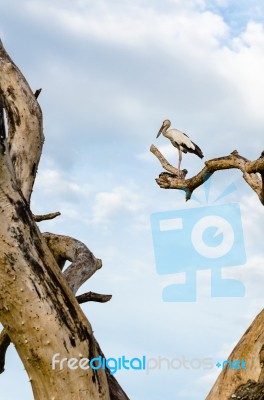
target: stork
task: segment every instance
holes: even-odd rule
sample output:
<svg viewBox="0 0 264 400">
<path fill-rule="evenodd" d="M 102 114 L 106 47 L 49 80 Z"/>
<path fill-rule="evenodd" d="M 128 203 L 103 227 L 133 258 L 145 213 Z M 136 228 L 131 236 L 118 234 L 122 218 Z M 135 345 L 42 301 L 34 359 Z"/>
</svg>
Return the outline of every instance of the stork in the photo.
<svg viewBox="0 0 264 400">
<path fill-rule="evenodd" d="M 168 120 L 164 120 L 162 125 L 158 133 L 156 138 L 158 138 L 159 137 L 161 133 L 170 140 L 173 146 L 177 148 L 179 153 L 178 168 L 178 172 L 179 176 L 181 175 L 180 170 L 181 163 L 182 159 L 182 152 L 187 153 L 187 152 L 196 154 L 196 155 L 202 159 L 204 156 L 201 149 L 193 142 L 192 142 L 186 134 L 177 129 L 172 129 L 168 130 L 171 124 L 172 123 Z"/>
</svg>

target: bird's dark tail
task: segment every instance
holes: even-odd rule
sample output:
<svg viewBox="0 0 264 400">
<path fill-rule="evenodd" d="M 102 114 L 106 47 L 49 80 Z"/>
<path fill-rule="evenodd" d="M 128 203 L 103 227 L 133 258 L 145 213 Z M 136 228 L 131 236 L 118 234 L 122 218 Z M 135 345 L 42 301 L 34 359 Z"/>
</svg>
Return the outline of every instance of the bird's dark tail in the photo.
<svg viewBox="0 0 264 400">
<path fill-rule="evenodd" d="M 193 141 L 192 144 L 193 144 L 195 148 L 193 149 L 189 147 L 188 148 L 187 152 L 188 150 L 188 152 L 196 154 L 196 155 L 202 159 L 204 156 L 202 151 Z"/>
<path fill-rule="evenodd" d="M 194 153 L 202 159 L 204 156 L 202 150 L 199 148 L 200 147 L 195 144 L 195 148 Z"/>
</svg>

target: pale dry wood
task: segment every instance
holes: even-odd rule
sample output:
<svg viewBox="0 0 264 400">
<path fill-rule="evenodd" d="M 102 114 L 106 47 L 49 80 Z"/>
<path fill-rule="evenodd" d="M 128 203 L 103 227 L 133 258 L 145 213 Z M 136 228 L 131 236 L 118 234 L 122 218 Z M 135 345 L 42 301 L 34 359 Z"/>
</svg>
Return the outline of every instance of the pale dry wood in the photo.
<svg viewBox="0 0 264 400">
<path fill-rule="evenodd" d="M 89 369 L 84 375 L 82 369 L 72 370 L 66 368 L 58 372 L 51 368 L 51 358 L 57 352 L 63 357 L 73 358 L 82 356 L 90 359 L 99 356 L 91 327 L 88 321 L 62 275 L 60 270 L 42 235 L 39 231 L 29 207 L 29 202 L 42 149 L 43 140 L 41 111 L 35 97 L 21 73 L 9 57 L 0 42 L 0 94 L 7 114 L 8 126 L 8 142 L 4 136 L 0 134 L 0 319 L 5 330 L 3 334 L 13 342 L 28 374 L 35 400 L 60 399 L 69 400 L 83 398 L 91 398 L 99 400 L 110 400 L 110 395 L 105 370 L 96 371 Z"/>
<path fill-rule="evenodd" d="M 171 173 L 177 176 L 178 176 L 178 169 L 172 166 L 165 158 L 156 147 L 152 144 L 150 148 L 150 150 L 159 160 L 164 169 L 165 169 Z"/>
<path fill-rule="evenodd" d="M 254 381 L 250 380 L 248 382 L 240 386 L 228 399 L 229 400 L 263 400 L 264 398 L 264 383 L 258 383 Z"/>
<path fill-rule="evenodd" d="M 96 271 L 102 267 L 102 261 L 96 258 L 86 245 L 79 241 L 71 237 L 62 235 L 58 235 L 45 232 L 43 235 L 61 270 L 67 260 L 71 262 L 70 266 L 63 272 L 64 277 L 73 293 L 74 295 L 82 284 L 93 275 Z"/>
<path fill-rule="evenodd" d="M 6 140 L 3 124 L 3 112 L 1 120 L 4 134 L 0 134 L 0 320 L 4 327 L 3 336 L 12 340 L 28 374 L 35 400 L 61 399 L 67 400 L 89 398 L 96 400 L 124 400 L 128 398 L 115 379 L 109 375 L 109 371 L 88 369 L 84 375 L 82 369 L 74 370 L 64 369 L 58 372 L 51 370 L 51 359 L 54 352 L 68 358 L 81 357 L 94 358 L 103 354 L 93 335 L 92 329 L 62 274 L 57 263 L 44 238 L 39 231 L 29 207 L 29 203 L 44 140 L 42 129 L 42 114 L 36 99 L 40 93 L 39 89 L 33 94 L 25 79 L 8 55 L 0 42 L 0 98 L 6 110 L 8 123 L 8 141 Z M 89 258 L 87 249 L 79 253 L 82 244 L 71 241 L 70 248 L 65 250 L 65 254 L 72 253 L 72 273 L 79 271 L 79 277 L 72 287 L 73 291 L 84 279 L 85 273 L 79 269 L 75 259 Z M 100 260 L 95 259 L 94 267 L 99 268 L 101 264 Z"/>
<path fill-rule="evenodd" d="M 174 175 L 175 175 L 175 179 L 177 177 L 182 179 L 185 178 L 186 174 L 187 174 L 187 170 L 185 169 L 181 171 L 180 178 L 178 169 L 174 167 L 170 164 L 156 147 L 152 144 L 150 148 L 150 150 L 159 160 L 164 169 L 165 169 Z"/>
<path fill-rule="evenodd" d="M 129 400 L 128 396 L 126 394 L 122 388 L 121 388 L 114 375 L 110 374 L 110 373 L 109 369 L 106 369 L 106 375 L 107 377 L 110 394 L 110 400 Z M 96 349 L 99 354 L 104 358 L 106 358 L 99 345 L 97 341 L 95 340 L 96 345 Z"/>
<path fill-rule="evenodd" d="M 67 236 L 51 234 L 52 233 L 44 233 L 43 236 L 57 263 L 62 270 L 66 260 L 73 262 L 63 273 L 64 276 L 69 286 L 73 292 L 75 294 L 82 284 L 94 274 L 98 269 L 102 267 L 102 263 L 100 259 L 95 258 L 92 252 L 81 242 L 73 238 Z M 105 303 L 109 301 L 112 297 L 111 295 L 98 294 L 93 292 L 89 292 L 75 297 L 79 304 L 90 301 Z M 4 352 L 3 355 L 0 346 L 0 360 L 2 355 L 4 363 Z M 35 222 L 36 220 L 36 216 L 34 216 Z"/>
<path fill-rule="evenodd" d="M 264 343 L 263 345 L 260 352 L 259 357 L 260 364 L 261 368 L 261 372 L 259 376 L 258 383 L 264 383 Z"/>
<path fill-rule="evenodd" d="M 156 181 L 161 188 L 168 189 L 177 189 L 185 191 L 186 195 L 186 200 L 189 200 L 194 190 L 203 184 L 209 179 L 214 172 L 222 170 L 235 168 L 241 170 L 243 174 L 243 178 L 256 193 L 258 196 L 262 204 L 264 204 L 263 174 L 264 172 L 264 159 L 262 155 L 258 160 L 250 161 L 239 155 L 235 149 L 229 156 L 212 159 L 205 162 L 205 167 L 196 175 L 191 178 L 185 180 L 183 177 L 179 178 L 173 174 L 162 172 Z M 161 154 L 161 152 L 150 150 L 160 161 L 162 166 L 168 170 L 167 164 L 169 164 Z M 257 173 L 260 173 L 260 178 Z"/>
<path fill-rule="evenodd" d="M 0 316 L 1 322 L 17 350 L 27 371 L 32 387 L 35 400 L 45 400 L 49 398 L 61 398 L 61 392 L 65 400 L 71 400 L 74 395 L 79 396 L 82 391 L 88 398 L 109 400 L 110 397 L 105 373 L 102 369 L 95 372 L 91 370 L 86 371 L 84 380 L 82 370 L 70 370 L 66 368 L 58 373 L 51 369 L 51 360 L 54 353 L 58 353 L 69 358 L 73 358 L 80 354 L 87 358 L 99 356 L 94 352 L 95 346 L 91 327 L 68 286 L 62 276 L 61 272 L 44 239 L 36 225 L 27 203 L 15 183 L 8 167 L 8 149 L 4 149 L 0 142 Z M 65 391 L 66 383 L 68 392 Z"/>
<path fill-rule="evenodd" d="M 8 126 L 8 144 L 10 151 L 10 155 L 15 172 L 17 183 L 21 190 L 26 200 L 30 202 L 30 198 L 41 154 L 44 141 L 42 122 L 42 113 L 38 103 L 25 78 L 6 52 L 0 40 L 0 94 L 3 100 L 7 116 Z"/>
<path fill-rule="evenodd" d="M 261 374 L 260 354 L 264 343 L 264 310 L 262 310 L 249 327 L 227 359 L 232 361 L 235 360 L 245 360 L 248 364 L 247 370 L 242 369 L 238 370 L 226 368 L 222 371 L 210 392 L 206 398 L 206 400 L 228 400 L 229 398 L 241 384 L 245 384 L 249 380 L 259 381 L 258 380 Z"/>
</svg>

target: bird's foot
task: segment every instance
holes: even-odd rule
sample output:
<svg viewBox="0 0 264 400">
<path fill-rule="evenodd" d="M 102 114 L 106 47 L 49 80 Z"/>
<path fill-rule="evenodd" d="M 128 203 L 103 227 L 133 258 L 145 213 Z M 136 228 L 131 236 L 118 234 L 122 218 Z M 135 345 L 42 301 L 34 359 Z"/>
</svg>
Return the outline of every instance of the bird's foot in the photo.
<svg viewBox="0 0 264 400">
<path fill-rule="evenodd" d="M 188 172 L 185 168 L 184 170 L 180 171 L 182 170 L 178 170 L 178 178 L 180 179 L 184 179 Z"/>
<path fill-rule="evenodd" d="M 178 174 L 177 174 L 179 179 L 182 179 L 184 177 L 183 173 L 184 172 L 179 169 L 178 170 Z"/>
</svg>

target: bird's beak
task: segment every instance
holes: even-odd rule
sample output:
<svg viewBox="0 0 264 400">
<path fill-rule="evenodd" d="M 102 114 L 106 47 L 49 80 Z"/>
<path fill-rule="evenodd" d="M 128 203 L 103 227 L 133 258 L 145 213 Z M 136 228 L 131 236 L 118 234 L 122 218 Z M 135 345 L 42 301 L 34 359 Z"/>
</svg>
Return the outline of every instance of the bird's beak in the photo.
<svg viewBox="0 0 264 400">
<path fill-rule="evenodd" d="M 162 132 L 163 128 L 163 125 L 162 125 L 156 137 L 157 139 L 159 137 Z"/>
</svg>

